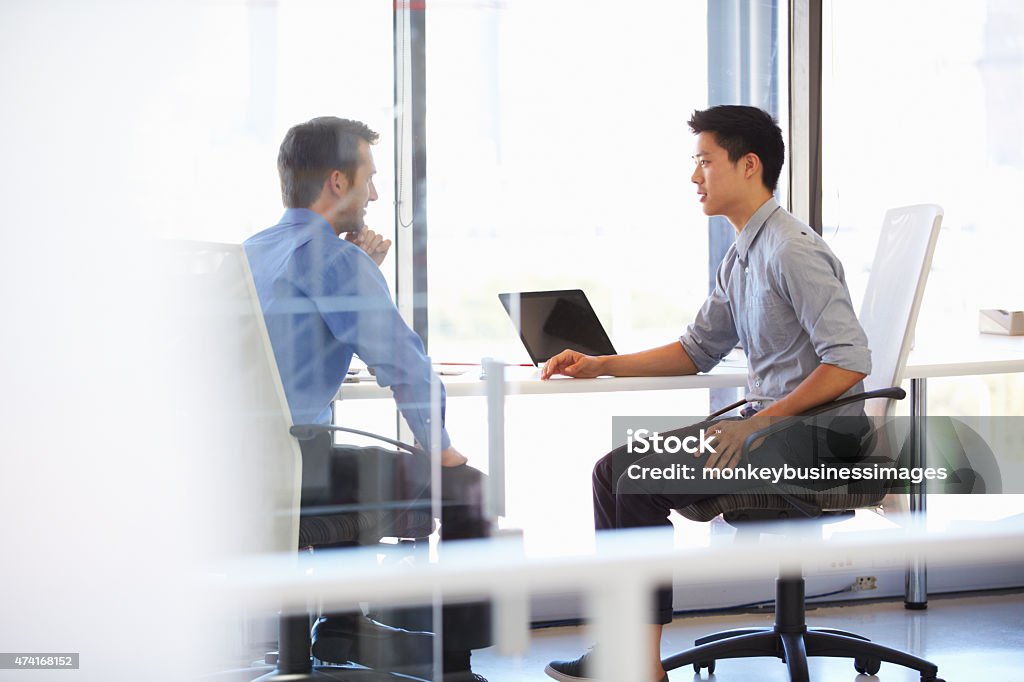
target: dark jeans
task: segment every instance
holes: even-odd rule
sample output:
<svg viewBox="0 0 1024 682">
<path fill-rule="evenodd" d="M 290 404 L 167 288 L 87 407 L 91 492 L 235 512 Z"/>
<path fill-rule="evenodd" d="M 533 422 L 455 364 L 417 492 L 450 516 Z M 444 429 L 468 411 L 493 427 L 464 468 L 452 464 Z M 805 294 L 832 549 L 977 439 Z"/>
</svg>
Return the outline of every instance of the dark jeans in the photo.
<svg viewBox="0 0 1024 682">
<path fill-rule="evenodd" d="M 430 463 L 427 458 L 377 447 L 332 446 L 330 434 L 320 434 L 315 440 L 302 442 L 303 470 L 302 515 L 351 512 L 362 514 L 366 525 L 365 542 L 375 542 L 381 536 L 409 537 L 409 525 L 429 534 L 430 528 L 414 518 L 431 514 L 431 480 Z M 491 526 L 484 515 L 482 501 L 487 476 L 471 466 L 441 467 L 441 517 L 440 536 L 443 541 L 488 537 Z M 445 650 L 456 651 L 486 647 L 491 644 L 490 603 L 446 604 L 443 609 L 443 646 Z M 388 610 L 391 615 L 386 624 L 413 629 L 430 629 L 430 608 Z"/>
<path fill-rule="evenodd" d="M 599 531 L 606 530 L 671 525 L 669 514 L 674 509 L 680 509 L 721 494 L 700 491 L 688 492 L 670 492 L 684 486 L 668 486 L 661 482 L 648 484 L 651 490 L 644 490 L 643 485 L 615 473 L 622 472 L 626 461 L 667 466 L 685 457 L 684 463 L 701 468 L 707 456 L 679 455 L 629 455 L 624 445 L 602 457 L 593 468 L 592 482 L 595 528 Z M 831 428 L 799 426 L 766 439 L 763 445 L 750 455 L 762 466 L 773 466 L 785 461 L 794 466 L 810 464 L 820 453 L 827 451 L 846 456 L 851 454 L 834 451 L 848 448 L 857 454 L 860 437 L 867 428 L 867 421 L 862 418 L 844 418 L 840 425 Z M 672 586 L 668 585 L 657 590 L 655 612 L 650 622 L 664 624 L 672 621 Z M 701 429 L 707 429 L 718 420 L 710 420 L 662 434 L 682 438 L 698 435 Z M 754 487 L 764 487 L 762 483 L 750 482 L 736 487 L 735 492 Z"/>
</svg>

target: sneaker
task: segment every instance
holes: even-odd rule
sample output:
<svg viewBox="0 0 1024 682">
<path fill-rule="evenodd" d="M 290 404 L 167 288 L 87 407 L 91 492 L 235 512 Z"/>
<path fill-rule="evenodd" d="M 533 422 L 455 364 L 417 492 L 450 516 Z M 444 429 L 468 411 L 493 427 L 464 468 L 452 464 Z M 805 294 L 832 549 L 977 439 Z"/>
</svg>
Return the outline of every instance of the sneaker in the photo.
<svg viewBox="0 0 1024 682">
<path fill-rule="evenodd" d="M 593 652 L 593 646 L 577 659 L 571 660 L 559 660 L 551 661 L 545 668 L 545 673 L 550 677 L 563 682 L 573 682 L 593 679 L 589 669 L 592 664 L 589 659 Z"/>
<path fill-rule="evenodd" d="M 591 668 L 593 664 L 588 659 L 593 653 L 595 647 L 591 647 L 588 651 L 578 658 L 570 661 L 556 660 L 549 663 L 545 668 L 545 673 L 550 677 L 563 682 L 582 682 L 593 679 Z M 667 672 L 658 682 L 668 682 Z"/>
<path fill-rule="evenodd" d="M 350 661 L 375 669 L 395 670 L 410 666 L 431 666 L 433 650 L 433 634 L 429 632 L 413 631 L 392 627 L 371 619 L 361 614 L 345 614 L 319 618 L 312 629 L 312 653 L 319 660 L 334 663 L 344 663 Z"/>
</svg>

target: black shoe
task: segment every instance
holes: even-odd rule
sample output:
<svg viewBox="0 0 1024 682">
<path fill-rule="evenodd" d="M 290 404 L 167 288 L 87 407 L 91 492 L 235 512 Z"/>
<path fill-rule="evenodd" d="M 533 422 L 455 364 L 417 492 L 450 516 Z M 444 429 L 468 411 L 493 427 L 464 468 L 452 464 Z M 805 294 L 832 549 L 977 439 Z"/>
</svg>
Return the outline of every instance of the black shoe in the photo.
<svg viewBox="0 0 1024 682">
<path fill-rule="evenodd" d="M 591 680 L 593 677 L 589 668 L 592 666 L 589 659 L 593 652 L 593 646 L 588 651 L 578 658 L 573 660 L 559 660 L 551 661 L 545 668 L 545 673 L 549 676 L 561 682 L 574 682 L 582 680 Z"/>
<path fill-rule="evenodd" d="M 488 682 L 484 677 L 469 670 L 470 671 L 454 672 L 443 673 L 443 682 Z"/>
<path fill-rule="evenodd" d="M 589 659 L 594 650 L 592 646 L 588 651 L 578 658 L 570 661 L 564 661 L 560 660 L 552 661 L 545 667 L 545 674 L 561 682 L 581 682 L 593 679 L 592 663 Z M 668 682 L 668 677 L 666 673 L 659 682 Z"/>
<path fill-rule="evenodd" d="M 413 631 L 391 627 L 368 618 L 360 614 L 347 614 L 321 618 L 314 624 L 312 632 L 312 653 L 317 659 L 333 663 L 342 663 L 350 661 L 375 669 L 396 670 L 412 666 L 431 666 L 433 647 L 433 634 L 429 632 Z"/>
</svg>

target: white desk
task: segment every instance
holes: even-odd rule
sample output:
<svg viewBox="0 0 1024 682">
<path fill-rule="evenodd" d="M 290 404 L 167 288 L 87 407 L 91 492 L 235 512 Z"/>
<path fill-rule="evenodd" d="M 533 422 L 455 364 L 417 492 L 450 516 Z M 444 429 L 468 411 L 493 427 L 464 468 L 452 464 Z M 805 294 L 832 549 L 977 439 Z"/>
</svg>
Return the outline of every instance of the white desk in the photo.
<svg viewBox="0 0 1024 682">
<path fill-rule="evenodd" d="M 505 386 L 507 395 L 563 394 L 568 393 L 604 393 L 615 392 L 740 387 L 746 384 L 747 373 L 745 365 L 718 366 L 711 373 L 686 376 L 654 377 L 604 377 L 582 380 L 559 377 L 546 381 L 539 380 L 539 369 L 513 366 L 507 368 Z M 478 368 L 474 368 L 461 375 L 442 377 L 448 397 L 486 396 L 486 383 L 480 379 Z M 390 390 L 381 388 L 371 379 L 343 385 L 338 397 L 342 399 L 379 399 L 392 397 Z"/>
<path fill-rule="evenodd" d="M 947 337 L 941 344 L 931 344 L 911 352 L 905 372 L 905 379 L 920 379 L 1024 372 L 1024 336 L 1012 337 L 976 334 L 971 336 Z"/>
<path fill-rule="evenodd" d="M 988 375 L 1024 372 L 1024 336 L 1013 337 L 974 334 L 957 338 L 947 337 L 941 345 L 933 344 L 911 352 L 904 376 L 910 381 L 910 415 L 913 420 L 927 415 L 926 389 L 928 378 Z M 560 378 L 540 382 L 538 370 L 519 367 L 509 367 L 506 374 L 506 395 L 615 392 L 742 387 L 746 384 L 746 366 L 737 362 L 721 364 L 708 374 L 671 377 L 606 377 L 585 380 Z M 927 608 L 926 568 L 923 559 L 915 559 L 908 568 L 905 601 L 907 608 L 918 609 Z M 475 369 L 458 376 L 444 378 L 447 395 L 451 397 L 486 396 L 486 386 Z M 390 390 L 381 388 L 372 381 L 344 384 L 339 396 L 348 399 L 378 399 L 392 397 Z M 923 428 L 911 428 L 912 466 L 926 466 L 926 447 Z M 909 494 L 911 514 L 923 515 L 926 510 L 926 491 L 923 487 Z"/>
<path fill-rule="evenodd" d="M 904 377 L 910 380 L 911 454 L 911 466 L 927 466 L 926 428 L 921 428 L 923 419 L 927 414 L 927 378 L 971 376 L 1024 372 L 1024 337 L 1007 337 L 980 334 L 957 338 L 946 338 L 944 348 L 927 347 L 911 353 Z M 911 559 L 907 569 L 905 588 L 905 606 L 909 609 L 923 609 L 927 607 L 927 573 L 924 559 L 919 556 Z M 925 485 L 915 486 L 909 496 L 910 512 L 921 522 L 926 511 L 927 498 Z"/>
<path fill-rule="evenodd" d="M 746 384 L 746 368 L 743 362 L 730 362 L 717 366 L 711 373 L 686 376 L 658 377 L 605 377 L 583 380 L 557 377 L 545 382 L 539 380 L 539 369 L 511 366 L 507 368 L 505 384 L 507 395 L 590 393 L 742 387 Z M 946 377 L 1024 372 L 1024 337 L 1007 337 L 983 335 L 973 335 L 956 339 L 946 339 L 941 348 L 936 345 L 911 352 L 904 378 L 911 380 Z M 478 368 L 472 368 L 462 375 L 442 377 L 448 397 L 485 396 L 486 392 L 485 382 L 480 379 Z M 339 393 L 340 399 L 380 399 L 393 397 L 390 390 L 380 387 L 371 378 L 355 383 L 345 383 Z"/>
</svg>

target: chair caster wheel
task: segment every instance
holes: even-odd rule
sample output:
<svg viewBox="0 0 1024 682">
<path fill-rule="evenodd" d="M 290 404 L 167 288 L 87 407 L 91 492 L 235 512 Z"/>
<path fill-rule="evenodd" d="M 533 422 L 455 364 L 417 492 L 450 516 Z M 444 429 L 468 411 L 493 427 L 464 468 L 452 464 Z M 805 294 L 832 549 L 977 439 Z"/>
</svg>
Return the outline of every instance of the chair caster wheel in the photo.
<svg viewBox="0 0 1024 682">
<path fill-rule="evenodd" d="M 693 665 L 695 672 L 699 675 L 702 669 L 706 668 L 709 674 L 713 674 L 715 672 L 716 662 L 714 659 L 709 661 L 699 661 L 694 663 Z"/>
<path fill-rule="evenodd" d="M 869 675 L 875 675 L 880 670 L 881 662 L 879 659 L 867 657 L 856 657 L 854 660 L 854 666 L 857 672 Z"/>
</svg>

